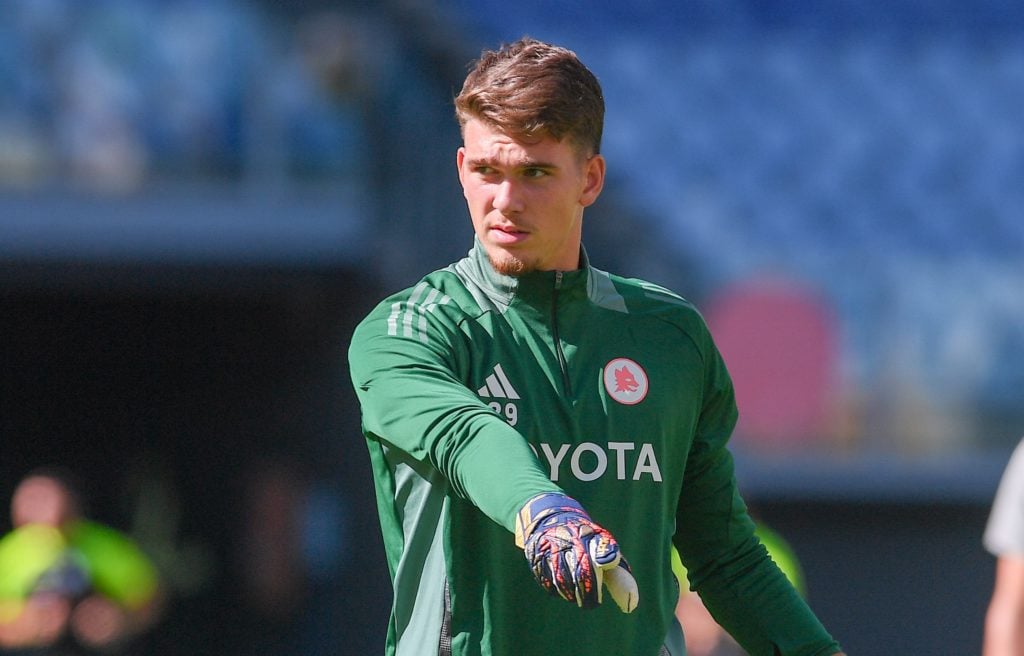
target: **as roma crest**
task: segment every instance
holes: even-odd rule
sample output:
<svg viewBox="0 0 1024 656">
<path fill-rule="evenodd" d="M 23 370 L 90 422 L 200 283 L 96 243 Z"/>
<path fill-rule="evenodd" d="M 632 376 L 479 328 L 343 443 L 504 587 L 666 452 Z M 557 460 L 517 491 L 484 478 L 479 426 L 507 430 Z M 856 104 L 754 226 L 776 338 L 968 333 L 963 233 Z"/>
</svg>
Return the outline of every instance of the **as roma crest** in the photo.
<svg viewBox="0 0 1024 656">
<path fill-rule="evenodd" d="M 607 363 L 604 368 L 603 379 L 606 390 L 611 398 L 622 404 L 633 405 L 640 403 L 646 396 L 648 391 L 648 378 L 646 373 L 640 365 L 628 358 L 616 358 Z"/>
</svg>

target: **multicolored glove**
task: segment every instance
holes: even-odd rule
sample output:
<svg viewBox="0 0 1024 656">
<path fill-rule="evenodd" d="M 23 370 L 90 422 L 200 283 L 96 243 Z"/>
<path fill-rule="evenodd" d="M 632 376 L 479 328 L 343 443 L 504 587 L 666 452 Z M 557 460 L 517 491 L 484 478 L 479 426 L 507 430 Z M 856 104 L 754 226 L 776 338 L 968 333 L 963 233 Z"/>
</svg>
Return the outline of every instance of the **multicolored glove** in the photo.
<svg viewBox="0 0 1024 656">
<path fill-rule="evenodd" d="M 535 497 L 526 503 L 517 516 L 515 532 L 517 546 L 523 548 L 536 580 L 551 594 L 576 603 L 580 608 L 594 608 L 602 602 L 602 588 L 606 585 L 613 599 L 623 612 L 631 613 L 638 603 L 638 587 L 616 541 L 609 532 L 594 522 L 577 501 L 563 494 L 547 493 Z"/>
</svg>

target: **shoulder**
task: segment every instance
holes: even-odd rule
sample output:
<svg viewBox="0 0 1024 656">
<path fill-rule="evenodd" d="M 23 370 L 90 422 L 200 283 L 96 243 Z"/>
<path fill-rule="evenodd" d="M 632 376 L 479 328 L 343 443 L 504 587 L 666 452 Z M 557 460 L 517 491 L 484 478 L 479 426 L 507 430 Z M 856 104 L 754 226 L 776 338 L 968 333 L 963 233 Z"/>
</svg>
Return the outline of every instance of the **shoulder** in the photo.
<svg viewBox="0 0 1024 656">
<path fill-rule="evenodd" d="M 1014 449 L 1012 453 L 1006 469 L 1007 474 L 1015 476 L 1024 477 L 1024 438 L 1022 438 Z"/>
<path fill-rule="evenodd" d="M 422 341 L 428 332 L 457 330 L 459 325 L 468 318 L 478 315 L 481 311 L 471 292 L 450 266 L 430 273 L 415 284 L 391 294 L 376 304 L 357 326 L 354 332 L 354 342 L 374 336 L 408 338 Z"/>
<path fill-rule="evenodd" d="M 462 297 L 460 281 L 447 269 L 441 269 L 425 276 L 414 284 L 393 293 L 381 300 L 370 313 L 367 318 L 382 314 L 390 314 L 396 311 L 405 310 L 428 312 L 447 307 L 456 308 L 459 304 L 455 299 Z"/>
<path fill-rule="evenodd" d="M 54 527 L 40 524 L 29 524 L 17 528 L 6 534 L 0 541 L 0 561 L 22 561 L 27 558 L 37 561 L 49 559 L 62 552 L 66 546 L 66 541 L 60 531 Z"/>
<path fill-rule="evenodd" d="M 694 303 L 672 290 L 652 282 L 636 278 L 629 278 L 605 272 L 598 269 L 592 269 L 590 284 L 590 292 L 592 300 L 599 305 L 640 317 L 647 317 L 669 323 L 691 336 L 703 342 L 708 336 L 708 330 L 704 318 Z"/>
</svg>

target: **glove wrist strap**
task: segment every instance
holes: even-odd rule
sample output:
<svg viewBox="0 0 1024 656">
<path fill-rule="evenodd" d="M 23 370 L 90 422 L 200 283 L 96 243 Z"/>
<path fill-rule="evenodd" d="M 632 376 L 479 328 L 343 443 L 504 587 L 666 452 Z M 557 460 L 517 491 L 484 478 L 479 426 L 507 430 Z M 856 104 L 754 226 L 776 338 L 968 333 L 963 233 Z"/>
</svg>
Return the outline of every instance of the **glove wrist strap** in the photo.
<svg viewBox="0 0 1024 656">
<path fill-rule="evenodd" d="M 543 493 L 530 499 L 517 513 L 515 531 L 515 540 L 518 547 L 523 548 L 527 537 L 536 527 L 540 521 L 554 514 L 562 512 L 573 512 L 587 516 L 581 504 L 573 498 L 561 493 Z"/>
</svg>

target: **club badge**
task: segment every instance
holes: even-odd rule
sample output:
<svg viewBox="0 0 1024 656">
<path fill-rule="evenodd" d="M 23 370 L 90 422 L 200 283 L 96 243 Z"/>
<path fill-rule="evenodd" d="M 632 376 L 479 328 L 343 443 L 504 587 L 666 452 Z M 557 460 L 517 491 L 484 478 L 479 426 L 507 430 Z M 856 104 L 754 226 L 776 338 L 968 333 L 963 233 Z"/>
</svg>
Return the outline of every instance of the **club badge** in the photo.
<svg viewBox="0 0 1024 656">
<path fill-rule="evenodd" d="M 603 377 L 604 385 L 610 397 L 619 403 L 627 405 L 634 405 L 640 403 L 646 397 L 648 390 L 648 376 L 642 367 L 634 361 L 627 358 L 617 358 L 612 360 L 604 367 Z"/>
</svg>

